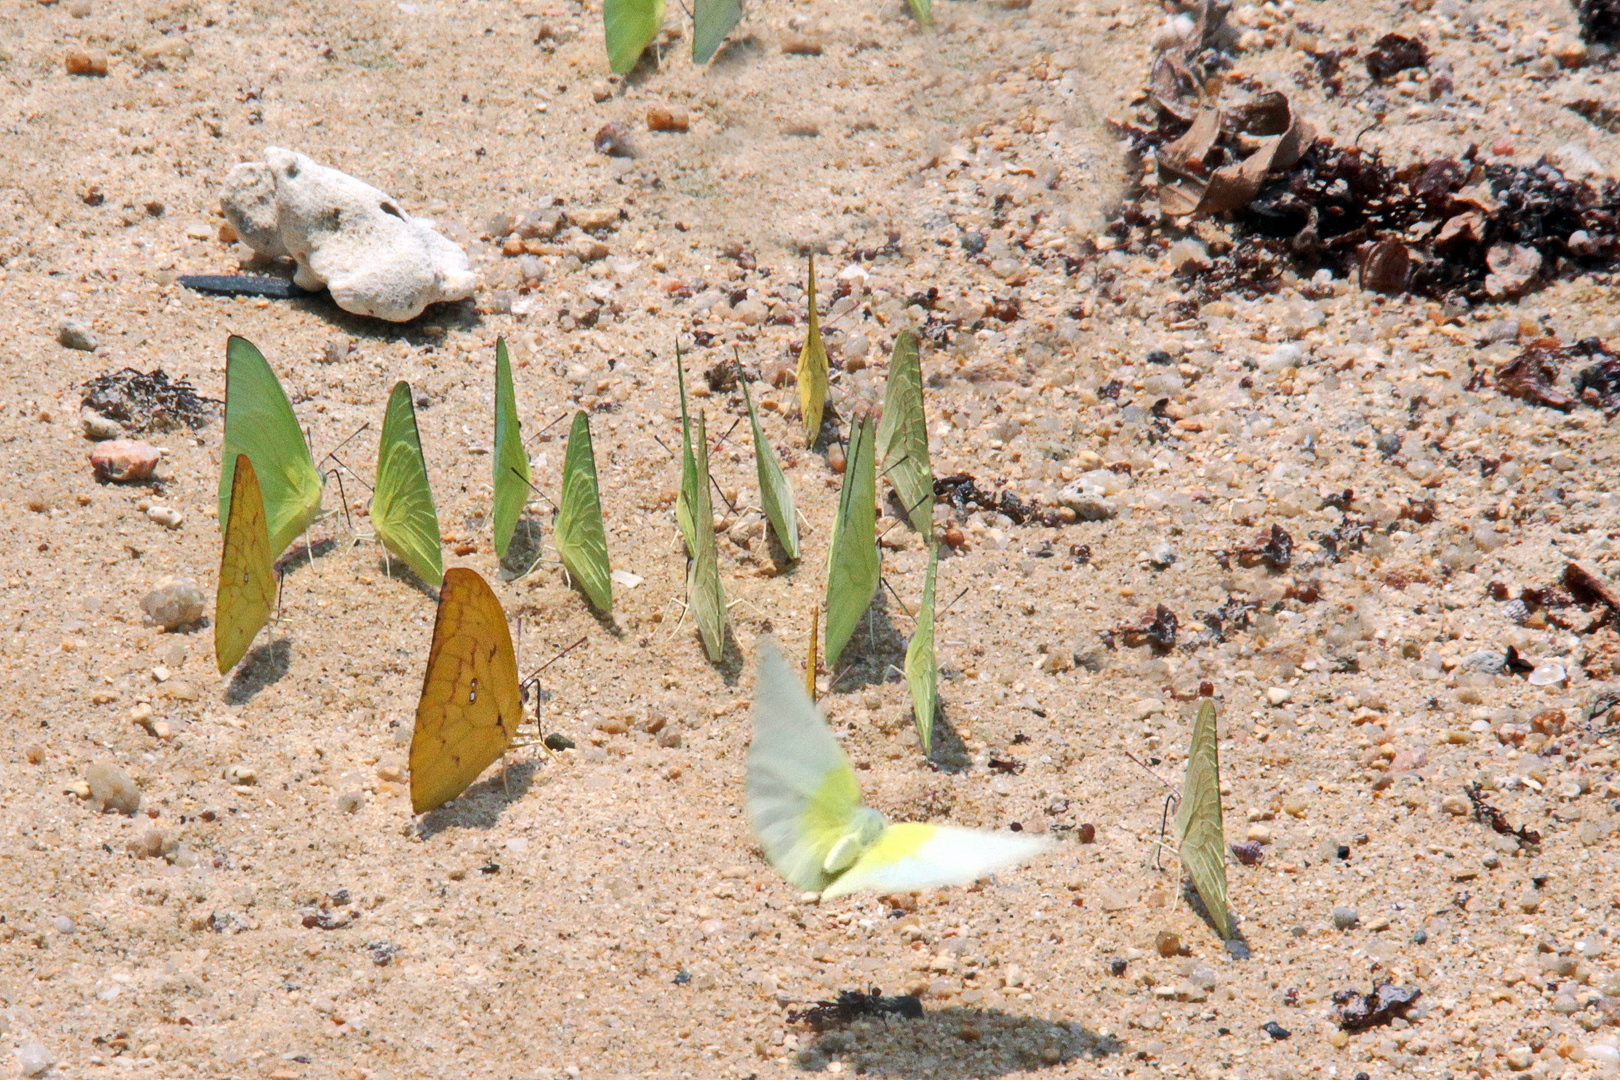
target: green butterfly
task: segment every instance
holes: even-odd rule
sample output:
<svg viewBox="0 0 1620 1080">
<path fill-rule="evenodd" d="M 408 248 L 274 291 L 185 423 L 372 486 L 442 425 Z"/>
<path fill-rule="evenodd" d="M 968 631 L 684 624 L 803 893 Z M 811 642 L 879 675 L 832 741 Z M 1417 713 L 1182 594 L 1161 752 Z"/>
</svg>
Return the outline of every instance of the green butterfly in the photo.
<svg viewBox="0 0 1620 1080">
<path fill-rule="evenodd" d="M 556 544 L 564 566 L 580 583 L 592 605 L 606 614 L 612 607 L 612 584 L 588 414 L 580 409 L 574 418 L 564 460 L 561 502 L 554 526 Z"/>
<path fill-rule="evenodd" d="M 713 524 L 713 511 L 709 488 L 709 472 L 705 417 L 700 411 L 697 418 L 694 445 L 694 476 L 690 489 L 683 484 L 681 500 L 687 504 L 694 531 L 688 571 L 688 588 L 689 602 L 709 660 L 718 664 L 724 656 L 727 609 L 723 585 L 718 570 L 718 553 Z"/>
<path fill-rule="evenodd" d="M 1174 823 L 1180 858 L 1197 891 L 1223 940 L 1235 937 L 1235 928 L 1229 906 L 1226 870 L 1226 846 L 1222 821 L 1217 740 L 1217 717 L 1213 700 L 1206 698 L 1201 703 L 1194 726 L 1185 775 L 1184 787 Z"/>
<path fill-rule="evenodd" d="M 375 489 L 372 496 L 370 514 L 376 536 L 386 549 L 403 560 L 420 579 L 437 588 L 443 580 L 440 530 L 427 474 L 409 382 L 401 381 L 394 386 L 386 410 L 379 447 Z"/>
<path fill-rule="evenodd" d="M 689 558 L 694 557 L 696 550 L 696 532 L 692 510 L 698 487 L 696 465 L 690 431 L 690 424 L 684 380 L 684 371 L 680 349 L 677 343 L 676 350 L 676 361 L 680 402 L 682 435 L 681 478 L 680 493 L 676 508 L 677 523 L 683 537 Z"/>
<path fill-rule="evenodd" d="M 493 464 L 493 511 L 494 543 L 497 557 L 504 560 L 531 489 L 528 455 L 522 441 L 510 363 L 505 339 L 498 339 L 496 346 L 495 402 Z"/>
<path fill-rule="evenodd" d="M 875 508 L 875 453 L 872 414 L 864 413 L 854 428 L 846 457 L 846 467 L 830 545 L 827 571 L 825 664 L 832 670 L 877 591 L 879 580 L 879 556 L 876 535 Z"/>
<path fill-rule="evenodd" d="M 693 62 L 700 65 L 708 63 L 729 33 L 741 19 L 743 14 L 741 0 L 695 0 L 694 13 Z"/>
<path fill-rule="evenodd" d="M 883 415 L 877 431 L 877 448 L 879 467 L 887 476 L 916 530 L 931 539 L 933 527 L 934 480 L 931 467 L 917 336 L 910 330 L 901 330 L 895 344 L 887 378 Z"/>
<path fill-rule="evenodd" d="M 756 468 L 761 497 L 762 509 L 789 560 L 798 561 L 800 553 L 798 527 L 792 488 L 774 449 L 766 438 L 759 423 L 746 379 L 739 377 L 751 426 L 756 459 Z"/>
<path fill-rule="evenodd" d="M 966 884 L 1050 849 L 1048 840 L 1027 833 L 979 830 L 926 823 L 888 823 L 880 812 L 863 805 L 856 774 L 841 746 L 773 641 L 767 637 L 761 645 L 752 740 L 747 761 L 746 809 L 752 830 L 773 867 L 796 889 L 821 890 L 824 901 L 859 891 L 900 893 L 953 884 Z"/>
<path fill-rule="evenodd" d="M 623 75 L 634 68 L 645 50 L 657 35 L 662 26 L 665 6 L 664 0 L 604 0 L 603 12 L 606 47 L 612 72 Z"/>
<path fill-rule="evenodd" d="M 925 756 L 930 753 L 934 721 L 937 707 L 937 666 L 935 646 L 935 600 L 938 559 L 938 547 L 931 545 L 923 595 L 916 620 L 916 626 L 906 651 L 904 670 L 912 698 L 916 726 Z"/>
<path fill-rule="evenodd" d="M 808 258 L 808 317 L 806 338 L 798 360 L 797 381 L 802 417 L 806 427 L 807 446 L 814 447 L 818 438 L 823 418 L 828 391 L 829 369 L 828 359 L 820 329 L 817 305 L 813 251 Z"/>
<path fill-rule="evenodd" d="M 218 495 L 218 519 L 223 529 L 230 519 L 231 498 L 237 454 L 245 454 L 252 462 L 263 499 L 272 562 L 320 513 L 324 477 L 317 471 L 307 443 L 284 390 L 260 351 L 244 337 L 231 336 L 227 342 L 225 424 Z"/>
<path fill-rule="evenodd" d="M 930 25 L 932 21 L 931 0 L 908 0 L 909 6 L 914 16 L 921 25 L 926 26 Z"/>
</svg>

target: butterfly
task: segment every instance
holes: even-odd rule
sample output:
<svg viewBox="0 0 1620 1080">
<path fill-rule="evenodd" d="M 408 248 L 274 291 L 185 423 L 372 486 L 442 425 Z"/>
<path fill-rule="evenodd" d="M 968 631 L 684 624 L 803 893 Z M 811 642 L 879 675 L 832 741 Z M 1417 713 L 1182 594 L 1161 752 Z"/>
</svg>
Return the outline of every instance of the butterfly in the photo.
<svg viewBox="0 0 1620 1080">
<path fill-rule="evenodd" d="M 214 640 L 217 666 L 221 674 L 233 669 L 246 653 L 259 630 L 266 624 L 275 603 L 277 588 L 263 498 L 252 460 L 245 454 L 237 454 L 232 463 L 232 484 L 221 553 L 214 625 Z"/>
<path fill-rule="evenodd" d="M 695 64 L 707 64 L 743 15 L 741 0 L 694 0 L 693 60 Z"/>
<path fill-rule="evenodd" d="M 409 382 L 401 381 L 395 384 L 388 402 L 379 445 L 376 481 L 369 514 L 378 539 L 390 552 L 402 559 L 421 580 L 437 588 L 444 578 L 438 520 L 424 460 Z"/>
<path fill-rule="evenodd" d="M 747 761 L 746 811 L 753 831 L 773 867 L 798 889 L 820 891 L 825 900 L 859 891 L 904 892 L 945 885 L 964 884 L 1037 855 L 1050 846 L 1045 839 L 1021 833 L 982 830 L 921 823 L 888 823 L 881 813 L 862 804 L 855 772 L 832 732 L 772 640 L 762 641 L 757 683 L 753 738 Z"/>
<path fill-rule="evenodd" d="M 877 431 L 877 456 L 880 470 L 887 476 L 915 529 L 925 537 L 931 537 L 933 524 L 934 482 L 931 466 L 923 396 L 923 384 L 916 335 L 907 328 L 897 336 L 888 372 L 882 418 Z"/>
<path fill-rule="evenodd" d="M 798 360 L 797 377 L 802 415 L 806 430 L 807 446 L 814 447 L 820 432 L 828 390 L 828 358 L 820 330 L 816 296 L 814 257 L 811 252 L 808 265 L 808 323 L 805 341 Z"/>
<path fill-rule="evenodd" d="M 555 524 L 555 540 L 562 561 L 567 569 L 578 581 L 593 606 L 605 613 L 612 609 L 612 582 L 588 414 L 580 409 L 574 418 L 564 460 L 561 501 Z"/>
<path fill-rule="evenodd" d="M 849 442 L 844 476 L 830 544 L 827 569 L 825 662 L 829 669 L 835 667 L 843 649 L 852 636 L 878 589 L 880 572 L 875 519 L 875 459 L 872 414 L 866 413 L 856 423 Z"/>
<path fill-rule="evenodd" d="M 530 487 L 529 459 L 522 441 L 508 350 L 503 339 L 497 339 L 496 351 L 493 469 L 493 500 L 492 517 L 495 549 L 498 558 L 504 560 L 520 517 L 529 497 Z"/>
<path fill-rule="evenodd" d="M 925 755 L 931 752 L 932 733 L 937 706 L 937 680 L 938 672 L 935 647 L 935 598 L 939 548 L 931 546 L 922 599 L 918 611 L 915 628 L 906 650 L 904 670 L 912 699 L 916 727 Z"/>
<path fill-rule="evenodd" d="M 603 8 L 605 42 L 611 69 L 616 74 L 626 74 L 634 68 L 645 50 L 662 28 L 665 6 L 664 0 L 605 0 Z"/>
<path fill-rule="evenodd" d="M 784 552 L 791 561 L 798 561 L 800 553 L 799 536 L 793 490 L 774 449 L 766 438 L 758 420 L 746 379 L 739 377 L 750 423 L 756 459 L 756 467 L 762 509 Z"/>
<path fill-rule="evenodd" d="M 718 556 L 711 499 L 705 417 L 700 412 L 697 418 L 693 460 L 694 467 L 689 484 L 684 482 L 680 498 L 687 506 L 693 527 L 693 543 L 688 568 L 688 593 L 690 606 L 709 660 L 717 664 L 723 659 L 726 638 L 727 608 L 723 584 L 719 575 Z"/>
<path fill-rule="evenodd" d="M 487 583 L 476 571 L 454 566 L 444 573 L 429 657 L 416 713 L 409 762 L 413 813 L 427 813 L 461 794 L 485 769 L 508 750 L 523 715 L 515 652 L 503 609 Z"/>
<path fill-rule="evenodd" d="M 316 469 L 307 443 L 282 386 L 260 351 L 244 337 L 230 336 L 227 345 L 225 417 L 218 499 L 218 521 L 229 523 L 236 457 L 243 453 L 252 461 L 263 503 L 272 562 L 319 514 L 324 478 Z"/>
<path fill-rule="evenodd" d="M 1235 937 L 1235 928 L 1228 902 L 1226 855 L 1221 805 L 1217 740 L 1217 717 L 1213 701 L 1207 697 L 1201 703 L 1194 725 L 1185 774 L 1184 786 L 1174 824 L 1180 858 L 1216 928 L 1225 941 Z"/>
</svg>

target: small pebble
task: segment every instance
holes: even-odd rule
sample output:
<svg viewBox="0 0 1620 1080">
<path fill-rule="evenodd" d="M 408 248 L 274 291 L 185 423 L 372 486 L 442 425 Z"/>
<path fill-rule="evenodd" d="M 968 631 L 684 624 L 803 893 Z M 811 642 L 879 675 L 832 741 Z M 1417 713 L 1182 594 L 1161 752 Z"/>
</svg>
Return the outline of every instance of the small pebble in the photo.
<svg viewBox="0 0 1620 1080">
<path fill-rule="evenodd" d="M 122 438 L 125 433 L 123 426 L 116 420 L 104 416 L 88 408 L 81 409 L 81 421 L 85 437 L 92 440 L 99 441 Z"/>
<path fill-rule="evenodd" d="M 1510 1068 L 1517 1070 L 1527 1070 L 1533 1062 L 1534 1054 L 1530 1047 L 1521 1045 L 1510 1048 L 1505 1055 L 1506 1061 Z"/>
<path fill-rule="evenodd" d="M 70 349 L 89 352 L 94 350 L 99 343 L 97 338 L 87 325 L 80 321 L 71 319 L 64 319 L 58 324 L 57 339 L 60 344 Z"/>
<path fill-rule="evenodd" d="M 818 39 L 805 35 L 794 33 L 788 33 L 783 36 L 781 43 L 782 52 L 791 55 L 820 56 L 823 52 L 822 43 Z"/>
<path fill-rule="evenodd" d="M 84 778 L 89 787 L 91 802 L 99 803 L 103 813 L 109 809 L 131 816 L 140 808 L 141 802 L 140 790 L 132 779 L 124 770 L 109 762 L 94 762 L 85 769 Z"/>
<path fill-rule="evenodd" d="M 1291 689 L 1284 687 L 1274 687 L 1268 688 L 1265 692 L 1266 699 L 1274 708 L 1290 702 L 1293 695 Z"/>
<path fill-rule="evenodd" d="M 634 158 L 638 156 L 630 140 L 628 131 L 621 124 L 609 123 L 600 128 L 594 137 L 593 145 L 597 153 L 616 158 Z"/>
<path fill-rule="evenodd" d="M 653 105 L 648 108 L 646 118 L 648 130 L 656 132 L 686 133 L 689 129 L 689 114 L 685 108 L 677 106 L 671 107 L 660 105 Z"/>
<path fill-rule="evenodd" d="M 1257 841 L 1251 840 L 1246 842 L 1230 844 L 1230 850 L 1240 864 L 1248 866 L 1259 865 L 1264 859 L 1264 850 L 1262 844 Z"/>
<path fill-rule="evenodd" d="M 1246 832 L 1246 840 L 1259 844 L 1269 844 L 1272 839 L 1272 833 L 1269 827 L 1257 823 L 1249 826 Z"/>
<path fill-rule="evenodd" d="M 172 631 L 195 622 L 203 617 L 207 599 L 195 582 L 188 578 L 169 575 L 161 579 L 154 588 L 142 600 L 142 608 L 151 622 Z"/>
<path fill-rule="evenodd" d="M 1359 925 L 1359 915 L 1353 907 L 1335 906 L 1332 910 L 1332 921 L 1335 928 L 1342 931 L 1352 929 Z"/>
<path fill-rule="evenodd" d="M 55 1063 L 55 1058 L 44 1046 L 36 1042 L 30 1042 L 18 1047 L 14 1052 L 17 1059 L 19 1068 L 23 1075 L 29 1077 L 43 1076 Z"/>
<path fill-rule="evenodd" d="M 1567 678 L 1566 670 L 1563 664 L 1555 661 L 1542 661 L 1528 675 L 1527 680 L 1531 685 L 1542 686 L 1553 686 L 1562 684 Z"/>
<path fill-rule="evenodd" d="M 163 456 L 162 450 L 143 441 L 115 438 L 98 444 L 89 456 L 97 480 L 117 483 L 138 482 L 148 480 Z"/>
<path fill-rule="evenodd" d="M 1154 567 L 1158 569 L 1166 569 L 1176 562 L 1178 555 L 1168 543 L 1161 542 L 1149 548 L 1145 554 L 1146 560 Z"/>
<path fill-rule="evenodd" d="M 176 509 L 163 505 L 153 505 L 147 509 L 146 514 L 149 520 L 166 528 L 173 529 L 179 528 L 184 521 L 184 515 Z"/>
<path fill-rule="evenodd" d="M 64 915 L 58 915 L 53 918 L 53 926 L 58 933 L 64 935 L 71 935 L 77 932 L 77 927 L 74 921 L 70 918 Z"/>
<path fill-rule="evenodd" d="M 67 74 L 75 76 L 105 77 L 108 73 L 108 60 L 105 54 L 98 51 L 90 51 L 78 49 L 69 49 L 65 56 L 65 67 Z"/>
<path fill-rule="evenodd" d="M 1415 944 L 1420 945 L 1427 943 L 1428 936 L 1425 930 L 1419 929 L 1413 933 L 1411 941 Z"/>
<path fill-rule="evenodd" d="M 1095 842 L 1096 838 L 1096 826 L 1092 823 L 1087 822 L 1078 825 L 1076 831 L 1080 843 L 1085 844 L 1090 844 Z"/>
<path fill-rule="evenodd" d="M 1170 958 L 1179 954 L 1182 946 L 1179 936 L 1175 933 L 1170 931 L 1160 931 L 1155 934 L 1154 941 L 1154 947 L 1161 957 Z"/>
<path fill-rule="evenodd" d="M 234 786 L 251 786 L 257 782 L 257 774 L 255 769 L 244 764 L 239 763 L 226 767 L 222 774 L 223 779 L 228 783 Z"/>
<path fill-rule="evenodd" d="M 1262 1026 L 1262 1030 L 1268 1034 L 1273 1040 L 1280 1041 L 1291 1037 L 1291 1032 L 1274 1021 L 1269 1021 Z"/>
</svg>

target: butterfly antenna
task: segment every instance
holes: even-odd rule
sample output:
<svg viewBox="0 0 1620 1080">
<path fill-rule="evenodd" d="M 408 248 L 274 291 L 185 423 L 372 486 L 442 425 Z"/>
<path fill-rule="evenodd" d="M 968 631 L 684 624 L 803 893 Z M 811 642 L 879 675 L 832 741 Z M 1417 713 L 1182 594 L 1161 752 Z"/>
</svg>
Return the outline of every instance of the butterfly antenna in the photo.
<svg viewBox="0 0 1620 1080">
<path fill-rule="evenodd" d="M 841 669 L 829 680 L 828 687 L 830 693 L 837 684 L 846 675 L 854 668 L 856 662 L 852 661 Z"/>
<path fill-rule="evenodd" d="M 709 479 L 711 485 L 719 496 L 722 502 L 724 502 L 733 515 L 737 515 L 738 511 L 736 505 L 730 500 L 726 496 L 724 492 L 719 486 L 711 472 Z"/>
<path fill-rule="evenodd" d="M 539 488 L 526 478 L 514 467 L 510 470 L 516 476 L 536 495 L 540 497 L 550 504 L 554 512 L 560 509 L 556 503 Z"/>
<path fill-rule="evenodd" d="M 711 449 L 711 453 L 717 450 L 724 444 L 731 434 L 740 423 L 742 419 L 740 416 L 735 418 L 733 423 L 729 429 L 716 440 Z"/>
<path fill-rule="evenodd" d="M 957 600 L 964 596 L 970 587 L 964 587 L 945 607 L 938 612 L 938 617 L 942 618 L 947 613 Z"/>
<path fill-rule="evenodd" d="M 328 459 L 337 460 L 336 453 L 350 442 L 364 432 L 370 427 L 370 421 L 366 421 L 354 432 L 334 447 L 320 460 L 323 465 Z M 306 439 L 309 438 L 306 431 Z"/>
<path fill-rule="evenodd" d="M 1178 798 L 1174 793 L 1166 796 L 1161 822 L 1161 829 L 1155 851 L 1155 869 L 1160 869 L 1160 862 L 1165 845 L 1164 840 L 1171 805 Z"/>
<path fill-rule="evenodd" d="M 340 498 L 347 527 L 352 536 L 355 532 L 346 495 L 346 491 L 343 484 L 341 471 L 334 469 L 329 473 L 337 482 L 340 489 Z"/>
<path fill-rule="evenodd" d="M 655 434 L 651 437 L 672 457 L 679 457 L 676 453 Z"/>
<path fill-rule="evenodd" d="M 567 416 L 568 414 L 565 412 L 543 427 L 537 430 L 529 439 L 525 441 L 525 448 L 541 435 L 548 431 Z"/>
<path fill-rule="evenodd" d="M 909 455 L 904 455 L 898 459 L 878 474 L 879 477 L 887 477 L 888 473 L 909 459 Z"/>
<path fill-rule="evenodd" d="M 917 620 L 916 615 L 912 613 L 887 579 L 887 578 L 880 576 L 880 580 L 899 605 L 901 609 L 915 624 Z"/>
<path fill-rule="evenodd" d="M 562 650 L 528 676 L 523 679 L 519 686 L 526 686 L 537 681 L 540 674 L 552 665 L 589 640 L 587 635 Z"/>
</svg>

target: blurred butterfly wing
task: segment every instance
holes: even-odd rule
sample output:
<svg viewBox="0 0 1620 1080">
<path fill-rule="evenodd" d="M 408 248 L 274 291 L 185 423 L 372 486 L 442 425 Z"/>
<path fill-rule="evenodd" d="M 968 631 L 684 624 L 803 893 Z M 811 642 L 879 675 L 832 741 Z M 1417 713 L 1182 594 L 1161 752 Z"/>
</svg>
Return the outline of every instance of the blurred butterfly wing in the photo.
<svg viewBox="0 0 1620 1080">
<path fill-rule="evenodd" d="M 905 892 L 949 885 L 967 884 L 999 870 L 1027 860 L 1051 846 L 1043 838 L 1019 833 L 973 829 L 918 823 L 901 823 L 888 826 L 879 839 L 862 853 L 858 860 L 823 891 L 824 900 L 860 891 Z"/>
<path fill-rule="evenodd" d="M 224 533 L 216 598 L 214 637 L 217 666 L 221 674 L 233 669 L 246 653 L 259 630 L 265 625 L 275 604 L 277 589 L 263 500 L 252 461 L 245 453 L 233 458 L 233 480 L 228 521 Z"/>
<path fill-rule="evenodd" d="M 931 0 L 907 0 L 914 16 L 921 25 L 926 26 L 930 25 L 932 21 Z"/>
<path fill-rule="evenodd" d="M 508 351 L 504 339 L 498 339 L 496 345 L 496 363 L 493 468 L 493 501 L 492 518 L 497 558 L 504 559 L 515 531 L 516 525 L 528 500 L 530 475 L 528 455 L 522 441 Z"/>
<path fill-rule="evenodd" d="M 758 421 L 746 380 L 740 379 L 751 426 L 756 458 L 756 468 L 761 497 L 762 508 L 780 544 L 790 560 L 797 561 L 799 557 L 799 535 L 792 487 L 773 448 L 766 438 Z"/>
<path fill-rule="evenodd" d="M 437 588 L 443 581 L 442 546 L 436 510 L 428 479 L 409 382 L 397 382 L 388 402 L 379 445 L 376 483 L 371 502 L 372 526 L 379 540 L 425 582 Z"/>
<path fill-rule="evenodd" d="M 805 341 L 798 360 L 797 381 L 808 446 L 814 447 L 820 432 L 828 390 L 828 359 L 820 329 L 817 307 L 813 252 L 809 257 L 808 286 L 808 323 Z"/>
<path fill-rule="evenodd" d="M 592 441 L 587 414 L 581 409 L 574 418 L 565 456 L 561 502 L 555 525 L 556 542 L 563 563 L 580 584 L 593 606 L 605 613 L 612 609 L 612 584 Z"/>
<path fill-rule="evenodd" d="M 231 336 L 227 341 L 225 418 L 218 500 L 218 518 L 221 523 L 229 522 L 234 463 L 238 454 L 246 454 L 253 462 L 264 506 L 272 562 L 308 526 L 320 510 L 323 481 L 314 464 L 308 445 L 281 384 L 260 351 L 243 337 Z"/>
<path fill-rule="evenodd" d="M 875 499 L 875 457 L 871 415 L 867 413 L 855 426 L 848 450 L 845 473 L 829 551 L 827 578 L 825 663 L 829 670 L 835 668 L 844 648 L 855 631 L 879 586 L 879 559 L 876 538 Z"/>
<path fill-rule="evenodd" d="M 877 433 L 878 467 L 888 478 L 906 511 L 913 527 L 925 537 L 932 537 L 934 492 L 924 405 L 923 384 L 916 335 L 908 329 L 901 332 L 896 340 L 887 379 L 883 414 Z"/>
<path fill-rule="evenodd" d="M 1233 938 L 1234 926 L 1229 907 L 1225 859 L 1226 855 L 1219 785 L 1216 712 L 1213 702 L 1206 698 L 1201 704 L 1195 722 L 1186 770 L 1184 789 L 1175 820 L 1175 830 L 1182 863 L 1223 939 Z"/>
<path fill-rule="evenodd" d="M 700 486 L 697 482 L 697 471 L 691 437 L 691 427 L 684 381 L 684 370 L 678 343 L 676 349 L 676 361 L 681 413 L 682 446 L 681 463 L 681 482 L 676 505 L 677 522 L 685 543 L 689 558 L 696 555 L 696 531 L 694 519 L 693 505 L 699 494 Z M 701 486 L 702 496 L 707 499 L 707 486 Z"/>
<path fill-rule="evenodd" d="M 522 715 L 514 649 L 501 604 L 483 578 L 469 568 L 453 567 L 445 573 L 426 672 L 416 714 L 410 753 L 410 776 L 413 813 L 426 813 L 459 795 L 508 748 Z"/>
<path fill-rule="evenodd" d="M 740 0 L 694 0 L 694 15 L 693 62 L 700 65 L 708 63 L 730 32 L 742 18 L 743 13 Z"/>
<path fill-rule="evenodd" d="M 907 647 L 904 670 L 912 698 L 916 726 L 925 755 L 931 752 L 931 741 L 937 702 L 937 669 L 934 628 L 935 596 L 938 560 L 938 548 L 931 548 L 922 600 L 918 611 L 916 628 Z"/>
<path fill-rule="evenodd" d="M 605 39 L 611 70 L 616 74 L 626 74 L 634 68 L 645 50 L 661 29 L 664 15 L 664 0 L 605 0 L 603 9 Z"/>
<path fill-rule="evenodd" d="M 709 660 L 719 664 L 724 654 L 726 623 L 726 604 L 723 586 L 718 570 L 718 552 L 713 523 L 712 503 L 709 490 L 708 455 L 705 418 L 700 411 L 697 419 L 694 446 L 695 476 L 691 504 L 694 532 L 694 547 L 688 569 L 689 602 Z"/>
<path fill-rule="evenodd" d="M 761 644 L 752 742 L 747 761 L 746 807 L 750 825 L 772 865 L 794 886 L 807 890 L 822 889 L 831 880 L 823 868 L 828 852 L 851 828 L 860 807 L 860 793 L 855 773 L 833 734 L 774 642 L 766 638 Z"/>
</svg>

